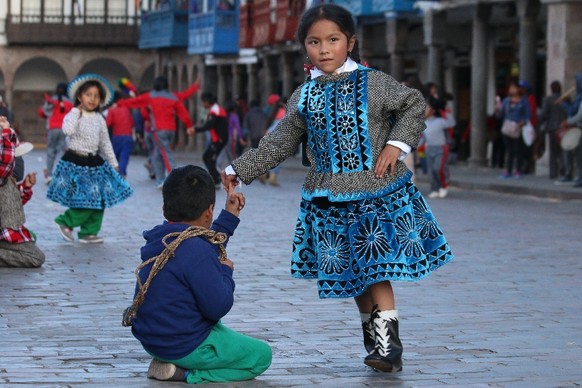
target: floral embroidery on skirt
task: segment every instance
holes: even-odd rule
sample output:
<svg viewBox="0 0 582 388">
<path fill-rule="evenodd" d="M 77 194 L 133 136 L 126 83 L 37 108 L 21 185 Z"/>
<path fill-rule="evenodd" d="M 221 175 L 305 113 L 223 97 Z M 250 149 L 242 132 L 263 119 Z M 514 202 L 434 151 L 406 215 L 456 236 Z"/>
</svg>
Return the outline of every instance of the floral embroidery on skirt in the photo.
<svg viewBox="0 0 582 388">
<path fill-rule="evenodd" d="M 354 297 L 363 293 L 371 284 L 388 280 L 417 281 L 453 259 L 453 255 L 440 227 L 432 212 L 415 185 L 409 181 L 394 192 L 382 197 L 348 202 L 330 202 L 323 198 L 302 201 L 296 226 L 291 267 L 292 277 L 316 279 L 320 298 Z"/>
</svg>

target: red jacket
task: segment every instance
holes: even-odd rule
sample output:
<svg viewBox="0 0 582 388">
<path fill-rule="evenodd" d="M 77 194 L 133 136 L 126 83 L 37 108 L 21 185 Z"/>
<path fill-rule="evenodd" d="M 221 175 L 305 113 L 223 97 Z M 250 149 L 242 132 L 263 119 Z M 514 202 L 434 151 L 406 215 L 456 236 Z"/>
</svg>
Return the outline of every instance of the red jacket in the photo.
<svg viewBox="0 0 582 388">
<path fill-rule="evenodd" d="M 134 121 L 130 109 L 122 107 L 117 106 L 117 107 L 108 108 L 106 120 L 107 127 L 112 129 L 112 136 L 132 136 L 134 125 Z"/>
<path fill-rule="evenodd" d="M 53 96 L 52 98 L 45 94 L 45 104 L 38 109 L 38 114 L 41 118 L 48 119 L 47 128 L 48 130 L 55 129 L 62 129 L 62 123 L 65 116 L 73 107 L 73 104 L 65 97 L 62 98 L 61 103 L 59 103 L 57 96 Z M 62 107 L 59 105 L 62 104 Z"/>
<path fill-rule="evenodd" d="M 177 96 L 168 91 L 151 91 L 153 92 L 143 94 L 134 98 L 118 100 L 118 107 L 137 108 L 147 107 L 150 111 L 150 115 L 153 129 L 158 130 L 163 130 L 176 131 L 176 125 L 175 116 L 177 115 L 180 120 L 187 128 L 193 127 L 193 124 L 188 112 Z"/>
</svg>

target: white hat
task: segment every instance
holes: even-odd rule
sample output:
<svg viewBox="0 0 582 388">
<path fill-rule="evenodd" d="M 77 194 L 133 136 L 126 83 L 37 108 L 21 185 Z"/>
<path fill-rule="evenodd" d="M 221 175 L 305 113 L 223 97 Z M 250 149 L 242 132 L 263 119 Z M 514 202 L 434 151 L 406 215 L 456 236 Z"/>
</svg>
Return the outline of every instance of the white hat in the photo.
<svg viewBox="0 0 582 388">
<path fill-rule="evenodd" d="M 113 100 L 114 89 L 108 80 L 101 76 L 97 74 L 90 73 L 86 73 L 78 76 L 74 79 L 68 84 L 67 93 L 69 97 L 72 101 L 76 101 L 76 94 L 79 88 L 84 84 L 89 81 L 95 81 L 99 82 L 105 91 L 105 95 L 100 104 L 100 107 L 103 108 L 109 105 Z"/>
</svg>

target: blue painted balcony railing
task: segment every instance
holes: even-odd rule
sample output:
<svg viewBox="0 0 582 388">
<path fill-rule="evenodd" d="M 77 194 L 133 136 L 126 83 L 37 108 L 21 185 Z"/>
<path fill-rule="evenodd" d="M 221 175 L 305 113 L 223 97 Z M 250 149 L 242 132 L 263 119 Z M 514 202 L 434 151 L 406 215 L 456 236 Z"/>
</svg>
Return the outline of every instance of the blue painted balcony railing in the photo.
<svg viewBox="0 0 582 388">
<path fill-rule="evenodd" d="M 178 47 L 186 47 L 188 44 L 188 14 L 187 10 L 181 9 L 163 9 L 159 10 L 154 10 L 143 14 L 141 18 L 140 35 L 138 43 L 139 49 L 144 49 Z"/>
<path fill-rule="evenodd" d="M 238 54 L 239 49 L 238 45 L 239 37 L 239 7 L 233 10 L 216 10 L 212 12 L 194 14 L 190 14 L 189 27 L 188 54 L 206 54 L 233 55 Z"/>
<path fill-rule="evenodd" d="M 351 11 L 354 16 L 367 16 L 383 14 L 389 12 L 397 13 L 416 12 L 414 6 L 415 0 L 334 0 L 331 2 L 342 6 Z"/>
</svg>

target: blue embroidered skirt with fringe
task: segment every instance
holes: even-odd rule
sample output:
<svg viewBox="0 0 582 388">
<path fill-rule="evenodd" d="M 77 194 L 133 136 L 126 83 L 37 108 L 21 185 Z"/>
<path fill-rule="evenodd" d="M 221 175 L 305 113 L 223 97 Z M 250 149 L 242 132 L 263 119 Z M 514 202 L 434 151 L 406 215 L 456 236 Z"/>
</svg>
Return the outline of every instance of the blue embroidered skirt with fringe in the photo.
<svg viewBox="0 0 582 388">
<path fill-rule="evenodd" d="M 414 183 L 409 181 L 395 191 L 382 197 L 345 202 L 330 202 L 325 198 L 316 198 L 312 200 L 302 200 L 295 231 L 291 269 L 292 276 L 297 278 L 316 279 L 320 298 L 343 298 L 359 296 L 373 283 L 392 280 L 413 281 L 419 280 L 453 259 L 453 255 L 440 227 L 432 212 Z"/>
<path fill-rule="evenodd" d="M 115 170 L 111 165 L 107 163 L 98 155 L 80 155 L 68 150 L 58 163 L 53 174 L 47 193 L 47 198 L 64 206 L 70 208 L 95 209 L 104 209 L 116 205 L 129 197 L 133 194 L 133 190 L 129 185 Z"/>
</svg>

